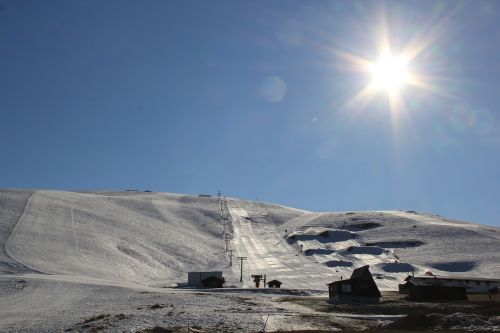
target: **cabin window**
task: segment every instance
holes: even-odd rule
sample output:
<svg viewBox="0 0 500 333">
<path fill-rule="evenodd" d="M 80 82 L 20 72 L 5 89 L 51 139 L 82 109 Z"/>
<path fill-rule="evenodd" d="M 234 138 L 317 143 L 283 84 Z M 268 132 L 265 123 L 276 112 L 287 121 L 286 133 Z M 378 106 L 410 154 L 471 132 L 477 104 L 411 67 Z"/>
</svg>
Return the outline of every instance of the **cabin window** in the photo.
<svg viewBox="0 0 500 333">
<path fill-rule="evenodd" d="M 490 284 L 490 282 L 488 281 L 486 281 L 486 285 L 489 286 Z"/>
<path fill-rule="evenodd" d="M 346 293 L 350 293 L 351 291 L 351 285 L 349 284 L 344 284 L 346 285 L 342 285 L 341 291 Z"/>
<path fill-rule="evenodd" d="M 478 281 L 476 281 L 476 285 L 480 285 L 480 282 Z"/>
</svg>

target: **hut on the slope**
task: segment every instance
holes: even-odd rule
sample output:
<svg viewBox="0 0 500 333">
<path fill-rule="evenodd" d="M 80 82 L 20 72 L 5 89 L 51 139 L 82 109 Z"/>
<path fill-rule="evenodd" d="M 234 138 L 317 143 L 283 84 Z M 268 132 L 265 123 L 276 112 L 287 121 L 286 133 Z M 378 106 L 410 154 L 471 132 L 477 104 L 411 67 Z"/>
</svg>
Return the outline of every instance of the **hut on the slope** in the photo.
<svg viewBox="0 0 500 333">
<path fill-rule="evenodd" d="M 277 280 L 273 280 L 267 283 L 267 284 L 269 288 L 280 288 L 280 287 L 282 284 L 282 282 Z"/>
<path fill-rule="evenodd" d="M 467 289 L 471 289 L 471 286 L 463 281 L 449 280 L 443 279 L 436 277 L 428 278 L 430 277 L 417 277 L 409 276 L 405 279 L 406 283 L 399 285 L 400 293 L 408 293 L 408 300 L 413 301 L 438 301 L 461 300 L 467 300 Z"/>
<path fill-rule="evenodd" d="M 343 279 L 328 284 L 329 290 L 329 299 L 332 304 L 350 303 L 378 303 L 380 299 L 381 295 L 379 290 L 369 270 L 369 266 L 368 265 L 355 269 L 352 274 L 350 279 L 343 280 Z"/>
</svg>

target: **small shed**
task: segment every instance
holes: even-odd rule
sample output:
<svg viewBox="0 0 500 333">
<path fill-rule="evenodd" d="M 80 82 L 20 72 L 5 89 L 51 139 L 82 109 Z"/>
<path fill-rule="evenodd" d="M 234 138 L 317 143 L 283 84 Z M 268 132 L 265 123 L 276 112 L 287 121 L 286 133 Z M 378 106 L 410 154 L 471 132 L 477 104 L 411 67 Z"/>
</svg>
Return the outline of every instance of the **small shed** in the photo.
<svg viewBox="0 0 500 333">
<path fill-rule="evenodd" d="M 220 279 L 223 279 L 223 272 L 221 271 L 208 271 L 206 272 L 189 272 L 188 275 L 188 281 L 187 285 L 193 287 L 204 287 L 202 281 L 208 278 L 212 277 L 216 277 Z"/>
<path fill-rule="evenodd" d="M 329 290 L 329 299 L 332 304 L 350 303 L 361 303 L 370 304 L 379 302 L 381 295 L 379 290 L 369 270 L 369 265 L 368 265 L 355 269 L 352 274 L 350 279 L 336 281 L 328 284 Z"/>
<path fill-rule="evenodd" d="M 211 276 L 211 277 L 206 278 L 201 281 L 203 287 L 208 288 L 222 288 L 224 283 L 225 283 L 225 279 L 224 278 L 220 278 L 215 276 Z"/>
<path fill-rule="evenodd" d="M 406 283 L 400 286 L 400 291 L 405 291 L 408 295 L 408 300 L 413 301 L 437 301 L 460 300 L 467 300 L 467 289 L 472 287 L 468 284 L 461 281 L 448 281 L 436 277 L 432 278 L 422 278 L 410 276 L 405 279 Z"/>
<path fill-rule="evenodd" d="M 280 287 L 282 284 L 283 283 L 277 280 L 273 280 L 267 283 L 269 288 L 280 288 Z"/>
</svg>

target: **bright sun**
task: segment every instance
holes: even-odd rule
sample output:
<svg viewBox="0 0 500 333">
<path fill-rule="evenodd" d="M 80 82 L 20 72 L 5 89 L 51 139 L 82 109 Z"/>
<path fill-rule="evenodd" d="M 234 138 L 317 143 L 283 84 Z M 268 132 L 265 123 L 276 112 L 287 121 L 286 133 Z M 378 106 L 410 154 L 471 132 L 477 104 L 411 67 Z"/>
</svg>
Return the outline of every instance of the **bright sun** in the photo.
<svg viewBox="0 0 500 333">
<path fill-rule="evenodd" d="M 410 74 L 407 67 L 407 62 L 403 56 L 394 56 L 388 51 L 384 51 L 377 62 L 370 64 L 369 70 L 372 76 L 372 81 L 371 83 L 372 87 L 378 90 L 384 90 L 390 93 L 395 93 L 405 84 L 410 83 Z"/>
</svg>

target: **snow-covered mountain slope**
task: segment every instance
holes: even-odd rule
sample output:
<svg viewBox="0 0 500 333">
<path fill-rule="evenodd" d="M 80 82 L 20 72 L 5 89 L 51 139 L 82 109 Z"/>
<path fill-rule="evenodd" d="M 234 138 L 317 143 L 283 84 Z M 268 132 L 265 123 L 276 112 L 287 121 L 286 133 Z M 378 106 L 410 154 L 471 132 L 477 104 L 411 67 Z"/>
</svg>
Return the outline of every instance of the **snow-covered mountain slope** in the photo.
<svg viewBox="0 0 500 333">
<path fill-rule="evenodd" d="M 223 269 L 227 261 L 224 251 L 224 244 L 220 239 L 221 226 L 218 220 L 217 200 L 208 198 L 195 198 L 187 196 L 129 192 L 117 193 L 82 193 L 51 191 L 34 191 L 26 202 L 25 209 L 5 244 L 7 254 L 25 266 L 44 273 L 77 276 L 83 276 L 101 279 L 149 285 L 167 282 L 181 276 L 190 270 L 204 268 Z"/>
<path fill-rule="evenodd" d="M 275 223 L 269 215 L 267 219 L 252 218 L 266 215 L 265 208 L 258 208 L 258 204 L 241 201 L 231 201 L 229 205 L 233 218 L 236 246 L 249 257 L 248 261 L 249 273 L 267 274 L 268 278 L 276 278 L 289 286 L 321 289 L 325 283 L 350 276 L 354 268 L 368 264 L 380 289 L 396 289 L 398 283 L 412 271 L 416 274 L 423 274 L 428 271 L 438 275 L 453 275 L 498 278 L 500 271 L 500 228 L 453 221 L 438 216 L 398 211 L 324 213 L 313 213 L 305 212 L 281 224 Z M 290 251 L 291 246 L 295 251 Z"/>
<path fill-rule="evenodd" d="M 454 274 L 481 277 L 497 277 L 500 273 L 500 228 L 451 221 L 442 217 L 401 211 L 316 213 L 279 206 L 249 201 L 159 193 L 129 192 L 79 192 L 2 190 L 0 194 L 0 274 L 21 274 L 33 272 L 90 281 L 109 281 L 129 285 L 165 285 L 186 280 L 188 271 L 207 270 L 222 270 L 230 284 L 238 284 L 240 272 L 238 257 L 248 257 L 243 263 L 243 286 L 251 286 L 250 274 L 267 274 L 267 280 L 278 279 L 284 283 L 283 287 L 326 290 L 326 284 L 342 277 L 348 277 L 355 268 L 369 263 L 381 289 L 394 289 L 404 276 L 413 269 L 418 274 L 429 270 L 437 274 Z M 228 245 L 233 251 L 233 266 L 229 267 L 229 252 L 225 251 L 225 238 L 229 238 Z"/>
</svg>

